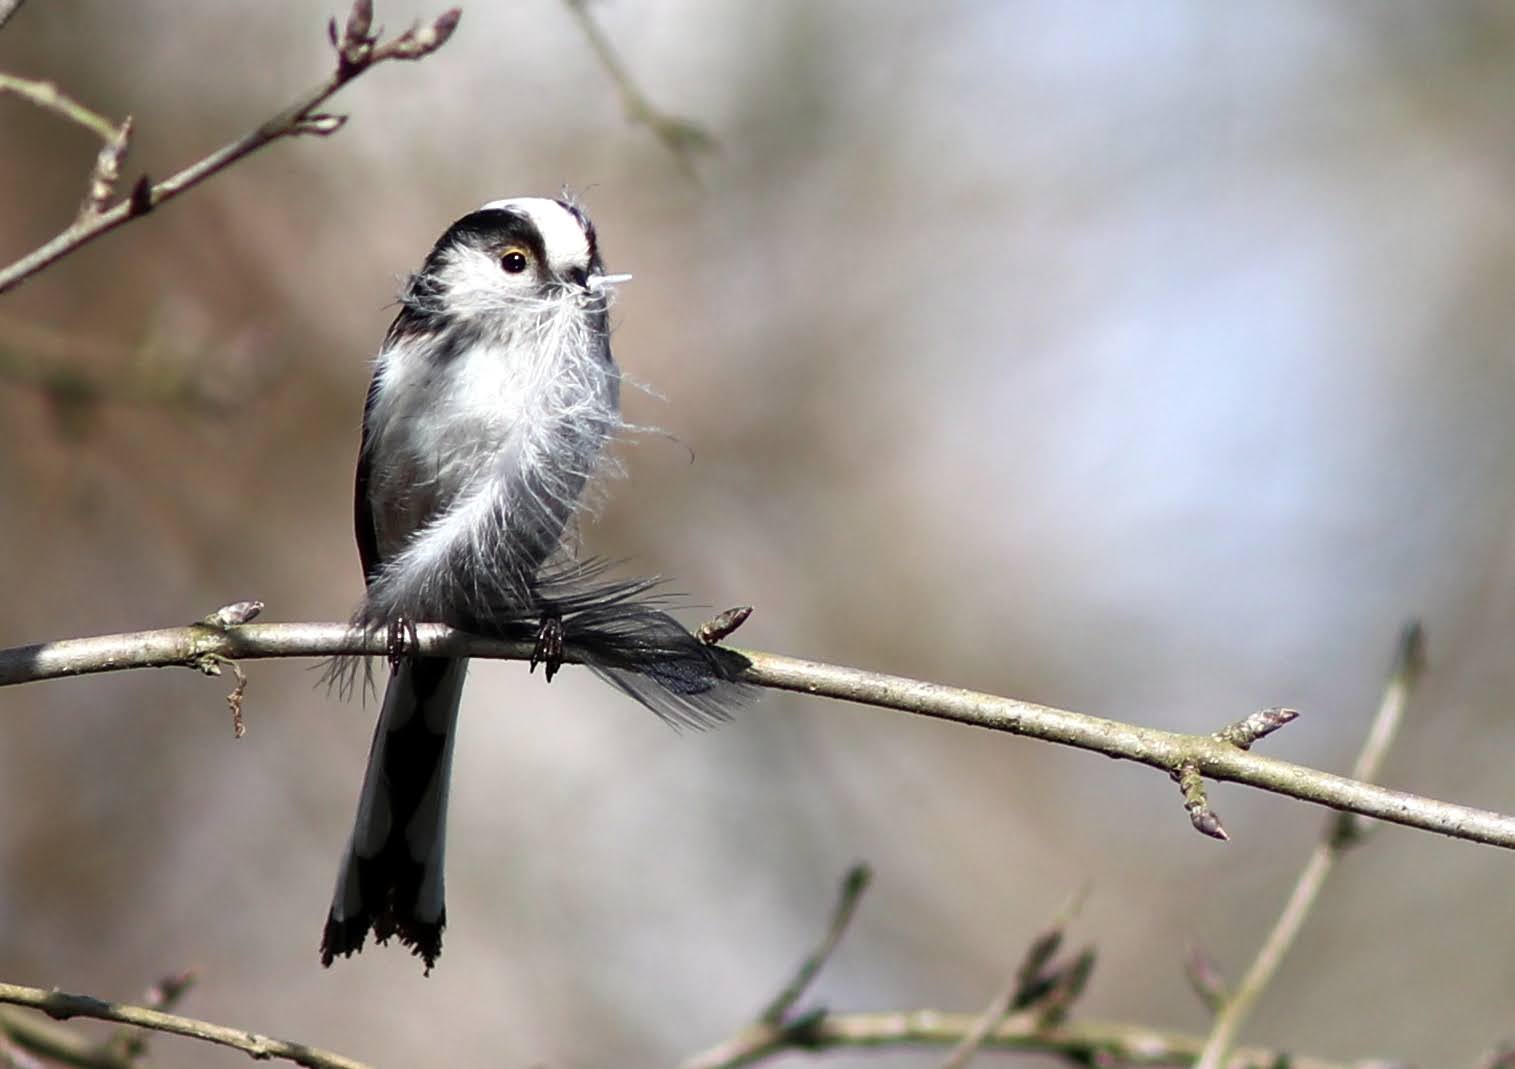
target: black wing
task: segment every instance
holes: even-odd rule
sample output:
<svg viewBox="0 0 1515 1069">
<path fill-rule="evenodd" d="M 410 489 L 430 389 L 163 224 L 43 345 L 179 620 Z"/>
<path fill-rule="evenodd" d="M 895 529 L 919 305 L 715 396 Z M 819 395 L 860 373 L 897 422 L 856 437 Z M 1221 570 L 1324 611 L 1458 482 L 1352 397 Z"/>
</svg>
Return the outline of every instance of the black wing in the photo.
<svg viewBox="0 0 1515 1069">
<path fill-rule="evenodd" d="M 377 392 L 378 380 L 377 372 L 370 384 L 365 403 L 360 450 L 356 468 L 354 509 L 355 537 L 366 584 L 372 581 L 380 565 L 376 529 L 369 498 L 370 438 L 370 420 Z"/>
</svg>

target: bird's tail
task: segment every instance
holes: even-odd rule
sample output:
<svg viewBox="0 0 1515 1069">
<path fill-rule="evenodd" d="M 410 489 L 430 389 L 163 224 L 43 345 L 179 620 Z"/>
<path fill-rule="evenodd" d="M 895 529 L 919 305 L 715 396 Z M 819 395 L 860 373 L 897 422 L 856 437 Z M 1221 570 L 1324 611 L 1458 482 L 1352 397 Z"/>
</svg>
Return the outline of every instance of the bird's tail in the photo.
<svg viewBox="0 0 1515 1069">
<path fill-rule="evenodd" d="M 329 966 L 337 955 L 348 956 L 361 949 L 370 928 L 379 944 L 394 935 L 424 961 L 428 972 L 439 954 L 445 919 L 443 865 L 448 786 L 466 659 L 409 658 L 392 671 L 374 735 L 354 827 L 339 875 L 321 946 L 322 965 Z"/>
</svg>

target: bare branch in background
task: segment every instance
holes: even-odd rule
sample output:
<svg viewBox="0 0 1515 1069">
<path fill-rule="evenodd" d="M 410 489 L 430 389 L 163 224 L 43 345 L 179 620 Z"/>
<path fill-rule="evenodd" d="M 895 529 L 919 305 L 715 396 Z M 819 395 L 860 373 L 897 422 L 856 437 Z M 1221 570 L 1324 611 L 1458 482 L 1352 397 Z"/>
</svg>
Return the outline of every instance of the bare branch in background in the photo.
<svg viewBox="0 0 1515 1069">
<path fill-rule="evenodd" d="M 1087 1020 L 1045 1029 L 1034 1014 L 1012 1014 L 995 1027 L 983 1042 L 983 1051 L 1037 1053 L 1063 1058 L 1072 1066 L 1171 1067 L 1192 1065 L 1202 1046 L 1202 1036 L 1117 1021 Z M 813 1053 L 841 1050 L 906 1050 L 922 1047 L 946 1047 L 961 1041 L 979 1022 L 979 1014 L 920 1010 L 820 1014 L 801 1042 L 781 1045 L 713 1048 L 684 1064 L 683 1069 L 737 1069 L 796 1052 Z M 1233 1051 L 1228 1069 L 1385 1069 L 1383 1060 L 1339 1061 L 1301 1055 L 1290 1051 L 1248 1047 Z"/>
<path fill-rule="evenodd" d="M 172 330 L 154 331 L 136 345 L 112 346 L 54 331 L 34 327 L 0 333 L 0 385 L 35 391 L 44 399 L 61 435 L 78 439 L 92 429 L 102 407 L 109 404 L 221 415 L 252 402 L 275 381 L 278 357 L 260 347 L 259 330 L 249 328 L 222 340 Z"/>
<path fill-rule="evenodd" d="M 1190 764 L 1209 779 L 1233 782 L 1326 807 L 1477 843 L 1515 849 L 1515 816 L 1449 803 L 1251 753 L 1212 735 L 1193 735 L 1145 727 L 935 683 L 769 653 L 725 647 L 749 662 L 741 679 L 756 686 L 854 702 L 1042 740 L 1144 764 L 1170 775 Z M 385 656 L 386 643 L 383 635 L 365 636 L 340 623 L 251 624 L 220 628 L 202 622 L 190 626 L 58 641 L 0 651 L 0 686 L 131 668 L 182 666 L 199 668 L 208 655 L 233 660 L 304 656 Z M 419 654 L 529 660 L 533 643 L 480 639 L 438 624 L 417 628 Z M 583 663 L 570 644 L 565 650 L 564 663 Z"/>
<path fill-rule="evenodd" d="M 988 1029 L 983 1015 L 927 1011 L 833 1014 L 824 1009 L 790 1012 L 836 949 L 868 880 L 868 870 L 860 864 L 848 872 L 822 942 L 804 959 L 792 980 L 753 1026 L 684 1063 L 683 1069 L 726 1069 L 757 1064 L 789 1052 L 856 1048 L 879 1049 L 959 1045 L 971 1037 L 975 1050 L 1037 1052 L 1058 1056 L 1076 1065 L 1166 1066 L 1189 1063 L 1199 1054 L 1200 1037 L 1120 1022 L 1062 1023 L 1062 1018 L 1088 976 L 1093 952 L 1083 952 L 1066 965 L 1053 965 L 1067 916 L 1032 942 L 1015 974 L 1013 1002 L 1025 1008 L 998 1018 Z M 147 1033 L 164 1032 L 230 1047 L 259 1060 L 281 1058 L 312 1069 L 367 1069 L 359 1063 L 331 1052 L 162 1011 L 183 995 L 194 977 L 184 972 L 161 980 L 145 997 L 150 1006 L 135 1006 L 83 996 L 0 983 L 0 1002 L 35 1009 L 59 1020 L 85 1016 L 128 1026 L 103 1041 L 91 1040 L 72 1029 L 22 1013 L 0 1011 L 0 1042 L 9 1039 L 12 1049 L 85 1069 L 138 1069 Z M 1249 1048 L 1233 1052 L 1230 1069 L 1275 1069 L 1286 1062 L 1284 1052 Z M 1383 1062 L 1336 1062 L 1289 1054 L 1289 1069 L 1363 1069 Z M 771 1021 L 773 1007 L 780 1006 L 779 1020 Z"/>
<path fill-rule="evenodd" d="M 52 83 L 21 78 L 0 73 L 0 93 L 9 92 L 84 128 L 103 140 L 75 221 L 77 227 L 102 213 L 113 196 L 129 148 L 133 119 L 128 115 L 118 125 L 63 93 Z"/>
<path fill-rule="evenodd" d="M 8 1065 L 3 1056 L 8 1050 L 25 1052 L 29 1057 L 47 1059 L 46 1065 L 61 1064 L 82 1069 L 143 1069 L 135 1060 L 123 1056 L 105 1044 L 73 1027 L 48 1020 L 28 1010 L 0 1007 L 0 1066 Z"/>
<path fill-rule="evenodd" d="M 18 11 L 26 0 L 0 0 L 0 28 L 1 30 L 14 14 Z"/>
<path fill-rule="evenodd" d="M 197 974 L 192 968 L 162 977 L 145 992 L 142 1005 L 151 1010 L 162 1011 L 172 1010 L 193 987 L 197 980 Z M 129 1063 L 145 1056 L 152 1029 L 123 1025 L 102 1047 Z"/>
<path fill-rule="evenodd" d="M 1198 1064 L 1198 1069 L 1222 1069 L 1235 1038 L 1251 1010 L 1276 973 L 1284 957 L 1297 938 L 1325 882 L 1343 853 L 1362 839 L 1359 819 L 1343 812 L 1329 819 L 1281 914 L 1237 988 L 1219 1003 L 1212 1029 Z M 1424 634 L 1418 623 L 1411 623 L 1404 628 L 1377 714 L 1352 770 L 1352 778 L 1366 782 L 1375 779 L 1403 716 L 1407 703 L 1424 667 Z"/>
<path fill-rule="evenodd" d="M 127 116 L 112 136 L 105 139 L 105 143 L 99 151 L 86 194 L 76 218 L 76 223 L 82 223 L 104 212 L 115 192 L 128 151 L 133 123 L 131 116 Z"/>
<path fill-rule="evenodd" d="M 1515 1042 L 1506 1041 L 1493 1048 L 1478 1064 L 1477 1069 L 1515 1069 Z"/>
<path fill-rule="evenodd" d="M 1203 1044 L 1202 1037 L 1133 1024 L 1101 1021 L 1062 1022 L 1088 978 L 1094 961 L 1092 948 L 1081 952 L 1066 964 L 1053 963 L 1076 906 L 1070 906 L 1054 924 L 1030 943 L 1005 992 L 982 1014 L 948 1013 L 929 1010 L 840 1014 L 821 1008 L 791 1014 L 795 1002 L 834 950 L 856 905 L 859 867 L 847 876 L 821 948 L 806 957 L 796 974 L 805 978 L 792 1000 L 787 995 L 797 987 L 792 981 L 771 1004 L 784 1006 L 777 1019 L 768 1011 L 751 1025 L 682 1063 L 681 1069 L 732 1069 L 764 1063 L 797 1052 L 813 1054 L 840 1049 L 904 1049 L 927 1046 L 952 1048 L 942 1069 L 961 1069 L 977 1050 L 1051 1054 L 1077 1066 L 1173 1066 L 1193 1063 Z M 1228 1069 L 1365 1069 L 1385 1063 L 1328 1061 L 1281 1051 L 1251 1048 L 1234 1051 Z"/>
<path fill-rule="evenodd" d="M 81 1016 L 196 1039 L 241 1051 L 258 1060 L 281 1059 L 314 1069 L 369 1069 L 365 1065 L 342 1055 L 301 1044 L 272 1038 L 248 1031 L 167 1013 L 161 1010 L 50 990 L 0 983 L 0 1002 L 39 1010 L 58 1021 Z M 134 1062 L 122 1057 L 107 1044 L 93 1047 L 94 1060 L 70 1060 L 56 1050 L 49 1055 L 76 1065 L 124 1069 Z M 11 1030 L 11 1018 L 0 1021 L 0 1028 L 19 1042 L 25 1042 L 25 1036 Z"/>
<path fill-rule="evenodd" d="M 340 35 L 332 19 L 330 36 L 338 58 L 337 67 L 328 79 L 253 131 L 156 185 L 142 175 L 126 198 L 106 209 L 130 132 L 129 122 L 117 127 L 58 93 L 53 87 L 6 76 L 2 85 L 93 129 L 107 142 L 93 172 L 84 209 L 73 225 L 30 254 L 0 270 L 0 294 L 7 291 L 64 256 L 206 180 L 259 149 L 279 139 L 308 134 L 327 136 L 340 128 L 346 118 L 316 111 L 320 106 L 346 84 L 376 64 L 389 60 L 416 60 L 439 49 L 453 33 L 461 16 L 460 8 L 451 9 L 424 26 L 416 26 L 383 44 L 371 33 L 372 7 L 370 0 L 356 0 Z"/>
<path fill-rule="evenodd" d="M 82 127 L 107 143 L 117 138 L 120 132 L 118 125 L 60 91 L 54 84 L 0 73 L 0 92 L 15 95 Z"/>
<path fill-rule="evenodd" d="M 951 1050 L 938 1069 L 965 1069 L 1005 1019 L 1015 1012 L 1034 1012 L 1042 1028 L 1049 1028 L 1062 1022 L 1074 1002 L 1086 986 L 1096 960 L 1093 947 L 1085 948 L 1068 963 L 1054 964 L 1054 958 L 1064 942 L 1067 927 L 1078 913 L 1086 893 L 1086 888 L 1073 898 L 1050 927 L 1031 942 L 1007 984 L 985 1009 L 973 1029 Z"/>
<path fill-rule="evenodd" d="M 1184 970 L 1191 987 L 1204 1005 L 1212 1014 L 1218 1011 L 1230 996 L 1228 987 L 1217 963 L 1205 948 L 1196 944 L 1190 947 L 1184 961 Z"/>
<path fill-rule="evenodd" d="M 872 879 L 872 872 L 865 863 L 852 866 L 843 878 L 826 932 L 818 945 L 802 962 L 792 978 L 759 1015 L 758 1024 L 782 1027 L 793 1009 L 837 948 L 856 911 L 857 905 Z"/>
<path fill-rule="evenodd" d="M 594 20 L 588 9 L 588 0 L 564 0 L 565 5 L 619 94 L 625 115 L 630 122 L 646 126 L 673 155 L 686 175 L 695 177 L 695 159 L 697 155 L 709 153 L 717 147 L 715 140 L 701 126 L 657 109 L 640 89 L 599 25 Z"/>
</svg>

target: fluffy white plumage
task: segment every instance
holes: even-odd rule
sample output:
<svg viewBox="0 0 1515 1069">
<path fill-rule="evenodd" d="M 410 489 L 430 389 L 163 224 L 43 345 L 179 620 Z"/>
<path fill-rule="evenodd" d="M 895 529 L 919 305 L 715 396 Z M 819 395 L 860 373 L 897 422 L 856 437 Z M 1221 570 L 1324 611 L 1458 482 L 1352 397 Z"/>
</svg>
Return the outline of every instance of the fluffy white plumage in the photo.
<svg viewBox="0 0 1515 1069">
<path fill-rule="evenodd" d="M 550 278 L 510 278 L 487 252 L 465 244 L 443 252 L 432 274 L 434 286 L 447 295 L 450 327 L 468 340 L 444 361 L 438 360 L 439 340 L 434 334 L 397 334 L 378 358 L 367 451 L 381 570 L 369 586 L 364 615 L 371 624 L 402 617 L 467 623 L 456 610 L 479 607 L 481 597 L 525 597 L 503 585 L 527 579 L 557 544 L 600 460 L 605 441 L 619 429 L 619 373 L 610 358 L 605 328 L 606 296 L 584 283 L 562 284 L 575 272 L 587 280 L 592 255 L 582 228 L 574 221 L 577 242 L 561 232 L 574 217 L 556 202 L 524 198 L 485 206 L 528 205 L 542 234 Z"/>
<path fill-rule="evenodd" d="M 375 363 L 359 464 L 356 517 L 368 588 L 356 622 L 373 629 L 427 620 L 477 628 L 512 613 L 521 618 L 536 610 L 536 574 L 557 549 L 607 441 L 619 426 L 619 374 L 609 354 L 606 295 L 588 220 L 567 205 L 535 198 L 493 202 L 449 227 L 402 295 L 402 308 Z M 432 966 L 440 950 L 445 917 L 443 871 L 448 782 L 466 661 L 407 658 L 395 666 L 385 693 L 353 831 L 338 878 L 322 944 L 323 962 L 359 950 L 370 929 L 381 942 L 395 934 Z"/>
<path fill-rule="evenodd" d="M 604 445 L 620 428 L 620 376 L 609 351 L 608 289 L 623 277 L 603 274 L 593 228 L 578 208 L 538 197 L 492 201 L 449 227 L 404 289 L 401 309 L 378 356 L 368 400 L 356 487 L 355 518 L 367 589 L 355 626 L 403 634 L 405 624 L 437 621 L 486 635 L 521 637 L 535 633 L 551 671 L 565 637 L 593 672 L 674 724 L 703 724 L 722 719 L 746 696 L 730 656 L 701 643 L 664 610 L 653 579 L 606 581 L 601 567 L 572 561 L 559 547 L 587 486 L 601 467 Z M 351 838 L 340 870 L 322 941 L 322 962 L 359 951 L 370 931 L 380 943 L 395 935 L 432 967 L 446 921 L 442 872 L 450 763 L 467 660 L 398 655 L 386 689 Z"/>
</svg>

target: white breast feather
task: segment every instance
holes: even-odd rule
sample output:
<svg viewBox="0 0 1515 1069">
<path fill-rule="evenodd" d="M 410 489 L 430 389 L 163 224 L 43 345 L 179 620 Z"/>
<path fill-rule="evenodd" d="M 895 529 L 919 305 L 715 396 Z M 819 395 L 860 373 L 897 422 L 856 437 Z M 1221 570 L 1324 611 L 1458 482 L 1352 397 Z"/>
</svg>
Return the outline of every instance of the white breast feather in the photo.
<svg viewBox="0 0 1515 1069">
<path fill-rule="evenodd" d="M 567 520 L 585 483 L 594 476 L 604 441 L 619 428 L 617 371 L 602 355 L 578 296 L 566 295 L 529 302 L 518 301 L 506 336 L 487 337 L 438 369 L 420 343 L 403 341 L 380 356 L 380 400 L 372 414 L 375 459 L 405 455 L 416 463 L 420 481 L 456 490 L 445 508 L 411 536 L 400 551 L 388 559 L 370 588 L 362 616 L 371 623 L 395 618 L 430 619 L 445 615 L 457 598 L 469 595 L 456 584 L 508 581 L 507 551 L 513 534 L 551 517 Z"/>
</svg>

